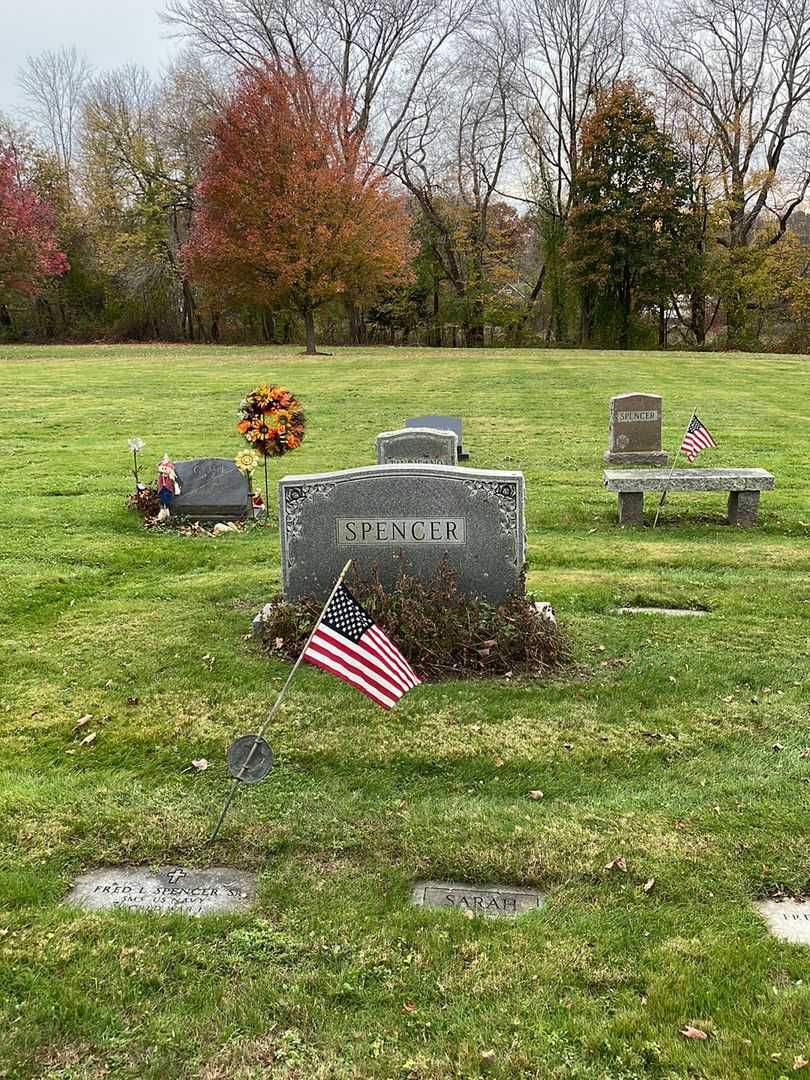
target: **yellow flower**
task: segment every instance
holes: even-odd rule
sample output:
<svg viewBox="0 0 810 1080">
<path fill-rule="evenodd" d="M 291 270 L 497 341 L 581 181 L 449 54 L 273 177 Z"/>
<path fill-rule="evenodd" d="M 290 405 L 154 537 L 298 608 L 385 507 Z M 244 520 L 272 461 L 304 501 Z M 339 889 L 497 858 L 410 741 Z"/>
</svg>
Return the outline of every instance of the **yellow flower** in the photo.
<svg viewBox="0 0 810 1080">
<path fill-rule="evenodd" d="M 234 459 L 235 466 L 245 475 L 250 475 L 254 471 L 258 464 L 259 459 L 257 453 L 253 450 L 243 450 L 238 453 Z"/>
</svg>

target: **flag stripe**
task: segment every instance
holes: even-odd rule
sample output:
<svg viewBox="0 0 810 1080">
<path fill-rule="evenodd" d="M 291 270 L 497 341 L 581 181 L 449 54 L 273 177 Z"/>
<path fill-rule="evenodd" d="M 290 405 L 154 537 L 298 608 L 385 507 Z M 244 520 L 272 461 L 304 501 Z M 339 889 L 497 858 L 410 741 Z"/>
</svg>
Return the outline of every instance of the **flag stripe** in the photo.
<svg viewBox="0 0 810 1080">
<path fill-rule="evenodd" d="M 320 626 L 313 639 L 313 643 L 320 649 L 349 663 L 384 692 L 399 697 L 409 688 L 395 682 L 386 676 L 390 673 L 381 669 L 370 655 L 353 643 L 334 639 L 336 635 L 328 627 Z"/>
<path fill-rule="evenodd" d="M 407 691 L 412 685 L 401 672 L 401 666 L 395 666 L 387 655 L 383 655 L 375 646 L 374 641 L 371 636 L 372 629 L 363 634 L 358 642 L 350 642 L 338 632 L 329 627 L 323 626 L 322 630 L 334 637 L 341 647 L 353 648 L 363 655 L 367 662 L 375 666 L 383 675 L 402 688 L 403 692 Z"/>
<path fill-rule="evenodd" d="M 311 664 L 320 668 L 326 672 L 334 675 L 352 686 L 387 710 L 391 708 L 396 702 L 371 691 L 362 680 L 353 676 L 348 672 L 339 670 L 339 666 L 326 659 L 322 660 L 314 653 L 308 652 L 305 659 Z"/>
<path fill-rule="evenodd" d="M 691 419 L 683 439 L 680 450 L 685 454 L 691 464 L 703 449 L 711 448 L 718 446 L 695 412 Z"/>
<path fill-rule="evenodd" d="M 421 684 L 409 665 L 403 659 L 400 653 L 393 647 L 388 639 L 378 627 L 374 626 L 365 634 L 363 639 L 369 646 L 373 646 L 380 655 L 399 671 L 402 679 L 408 688 Z"/>
</svg>

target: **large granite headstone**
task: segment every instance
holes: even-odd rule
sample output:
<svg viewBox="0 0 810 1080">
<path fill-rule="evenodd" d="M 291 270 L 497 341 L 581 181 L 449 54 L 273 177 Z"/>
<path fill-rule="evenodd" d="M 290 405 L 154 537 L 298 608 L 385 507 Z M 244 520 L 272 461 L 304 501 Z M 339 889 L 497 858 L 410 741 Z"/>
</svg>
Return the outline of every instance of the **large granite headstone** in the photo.
<svg viewBox="0 0 810 1080">
<path fill-rule="evenodd" d="M 458 460 L 467 460 L 470 454 L 464 451 L 462 436 L 462 421 L 459 416 L 430 415 L 406 419 L 405 426 L 412 428 L 427 428 L 439 430 L 447 430 L 455 432 L 457 439 L 457 452 Z"/>
<path fill-rule="evenodd" d="M 603 457 L 605 461 L 612 464 L 633 465 L 667 465 L 668 454 L 662 450 L 662 398 L 657 395 L 627 393 L 611 397 L 609 411 L 609 446 Z"/>
<path fill-rule="evenodd" d="M 67 902 L 92 910 L 124 909 L 196 916 L 246 910 L 256 895 L 256 873 L 221 867 L 197 869 L 170 866 L 155 868 L 122 866 L 100 868 L 79 876 L 67 898 Z"/>
<path fill-rule="evenodd" d="M 373 466 L 312 475 L 283 477 L 279 484 L 279 513 L 283 590 L 288 600 L 310 595 L 325 599 L 346 562 L 352 558 L 356 572 L 367 578 L 377 566 L 384 586 L 393 587 L 401 573 L 429 581 L 445 557 L 456 574 L 460 590 L 499 604 L 519 586 L 525 558 L 524 478 L 521 472 L 478 470 L 454 466 L 405 464 Z"/>
<path fill-rule="evenodd" d="M 378 435 L 376 441 L 376 456 L 377 464 L 411 464 L 418 463 L 444 465 L 456 465 L 458 441 L 455 431 L 408 427 L 397 431 L 383 432 Z"/>
<path fill-rule="evenodd" d="M 232 459 L 216 458 L 204 458 L 175 462 L 175 469 L 181 490 L 180 494 L 174 497 L 171 507 L 171 515 L 191 518 L 197 521 L 230 521 L 252 516 L 252 504 L 246 477 L 239 471 Z"/>
</svg>

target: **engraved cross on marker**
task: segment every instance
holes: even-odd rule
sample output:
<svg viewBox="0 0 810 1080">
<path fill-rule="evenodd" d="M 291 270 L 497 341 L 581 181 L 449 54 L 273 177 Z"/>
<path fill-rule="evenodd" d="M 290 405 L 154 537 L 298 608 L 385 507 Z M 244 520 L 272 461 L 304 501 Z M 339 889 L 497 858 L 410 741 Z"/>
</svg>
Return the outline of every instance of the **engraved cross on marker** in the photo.
<svg viewBox="0 0 810 1080">
<path fill-rule="evenodd" d="M 170 884 L 175 884 L 179 879 L 188 876 L 185 870 L 177 868 L 167 875 L 167 879 Z"/>
</svg>

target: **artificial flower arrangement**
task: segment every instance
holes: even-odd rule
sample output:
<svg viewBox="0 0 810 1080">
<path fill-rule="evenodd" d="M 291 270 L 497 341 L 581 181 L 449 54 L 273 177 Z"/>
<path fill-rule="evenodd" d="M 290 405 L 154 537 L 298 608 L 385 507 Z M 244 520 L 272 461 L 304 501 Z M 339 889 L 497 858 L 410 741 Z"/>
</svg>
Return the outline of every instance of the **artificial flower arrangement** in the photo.
<svg viewBox="0 0 810 1080">
<path fill-rule="evenodd" d="M 262 457 L 279 456 L 300 446 L 304 438 L 305 420 L 301 405 L 290 392 L 281 387 L 262 384 L 245 397 L 239 407 L 237 429 L 256 452 Z"/>
<path fill-rule="evenodd" d="M 239 405 L 237 429 L 249 444 L 251 451 L 244 451 L 235 458 L 236 466 L 250 479 L 260 459 L 263 461 L 265 485 L 265 513 L 269 505 L 269 484 L 267 462 L 268 457 L 282 455 L 299 447 L 304 439 L 305 429 L 305 419 L 301 403 L 285 388 L 275 385 L 262 384 L 244 398 Z M 253 451 L 255 461 L 247 456 Z"/>
</svg>

